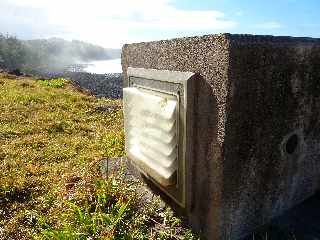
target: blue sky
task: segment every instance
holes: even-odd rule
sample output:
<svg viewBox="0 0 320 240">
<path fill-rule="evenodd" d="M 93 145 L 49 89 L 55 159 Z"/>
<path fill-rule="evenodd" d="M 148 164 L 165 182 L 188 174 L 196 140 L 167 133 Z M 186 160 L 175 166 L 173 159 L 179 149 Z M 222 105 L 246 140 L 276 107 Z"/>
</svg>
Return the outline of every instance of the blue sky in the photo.
<svg viewBox="0 0 320 240">
<path fill-rule="evenodd" d="M 260 34 L 274 35 L 320 37 L 320 0 L 314 0 L 254 0 L 201 0 L 197 1 L 193 0 L 182 0 L 180 1 L 175 1 L 174 4 L 178 9 L 189 10 L 199 10 L 203 11 L 212 10 L 218 11 L 224 13 L 224 19 L 230 20 L 235 22 L 235 26 L 231 28 L 226 28 L 225 32 L 237 33 Z M 190 31 L 191 35 L 215 33 L 221 31 L 213 29 L 209 29 L 205 31 Z M 179 35 L 189 35 L 182 32 L 176 34 Z M 173 37 L 175 33 L 171 33 Z"/>
<path fill-rule="evenodd" d="M 165 39 L 177 37 L 190 36 L 225 32 L 238 33 L 282 35 L 320 37 L 320 13 L 320 0 L 272 0 L 266 1 L 258 0 L 252 1 L 244 0 L 132 0 L 12 0 L 0 0 L 0 32 L 8 32 L 24 39 L 59 37 L 67 39 L 77 39 L 87 41 L 107 47 L 120 47 L 125 43 Z"/>
</svg>

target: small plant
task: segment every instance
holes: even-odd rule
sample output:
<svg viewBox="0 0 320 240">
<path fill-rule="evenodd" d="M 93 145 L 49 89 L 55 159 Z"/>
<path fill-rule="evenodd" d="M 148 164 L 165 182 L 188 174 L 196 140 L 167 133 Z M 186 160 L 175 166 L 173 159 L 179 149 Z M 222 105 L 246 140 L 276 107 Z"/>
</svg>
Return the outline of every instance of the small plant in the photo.
<svg viewBox="0 0 320 240">
<path fill-rule="evenodd" d="M 47 239 L 69 239 L 72 235 L 72 239 L 95 239 L 120 237 L 121 239 L 130 237 L 132 225 L 131 226 L 133 212 L 132 209 L 132 205 L 134 201 L 134 191 L 125 188 L 125 186 L 119 187 L 123 184 L 115 179 L 110 178 L 106 181 L 102 180 L 98 180 L 94 186 L 94 191 L 92 199 L 80 198 L 66 203 L 69 209 L 69 213 L 65 217 L 69 219 L 63 227 L 59 229 L 46 229 L 43 231 L 44 235 Z"/>
<path fill-rule="evenodd" d="M 124 155 L 124 134 L 122 131 L 120 135 L 111 134 L 105 141 L 106 156 L 111 157 L 121 156 Z"/>
<path fill-rule="evenodd" d="M 68 85 L 69 81 L 63 78 L 55 78 L 57 79 L 45 80 L 39 80 L 38 83 L 43 86 L 55 88 L 63 88 L 67 83 Z"/>
</svg>

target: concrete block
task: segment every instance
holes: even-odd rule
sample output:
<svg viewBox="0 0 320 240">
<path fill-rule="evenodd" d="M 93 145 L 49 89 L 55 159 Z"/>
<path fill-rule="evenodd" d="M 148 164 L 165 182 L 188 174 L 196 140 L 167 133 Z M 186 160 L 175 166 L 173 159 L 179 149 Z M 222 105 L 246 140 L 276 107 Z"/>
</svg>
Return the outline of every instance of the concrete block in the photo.
<svg viewBox="0 0 320 240">
<path fill-rule="evenodd" d="M 191 72 L 199 74 L 193 86 L 193 124 L 191 138 L 193 149 L 187 153 L 191 156 L 186 163 L 186 206 L 183 210 L 188 218 L 191 225 L 206 239 L 237 239 L 248 235 L 255 229 L 314 194 L 320 187 L 320 39 L 245 35 L 221 34 L 124 45 L 122 53 L 122 63 L 125 87 L 128 80 L 127 67 Z"/>
</svg>

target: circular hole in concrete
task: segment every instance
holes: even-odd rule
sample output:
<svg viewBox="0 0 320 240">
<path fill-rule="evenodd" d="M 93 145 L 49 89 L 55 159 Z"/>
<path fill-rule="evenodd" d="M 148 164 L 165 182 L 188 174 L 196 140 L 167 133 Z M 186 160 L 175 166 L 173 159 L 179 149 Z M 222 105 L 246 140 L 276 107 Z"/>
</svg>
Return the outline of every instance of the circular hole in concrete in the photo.
<svg viewBox="0 0 320 240">
<path fill-rule="evenodd" d="M 293 134 L 293 135 L 289 137 L 286 143 L 285 148 L 286 152 L 289 154 L 293 154 L 295 151 L 298 145 L 298 138 L 297 134 Z"/>
</svg>

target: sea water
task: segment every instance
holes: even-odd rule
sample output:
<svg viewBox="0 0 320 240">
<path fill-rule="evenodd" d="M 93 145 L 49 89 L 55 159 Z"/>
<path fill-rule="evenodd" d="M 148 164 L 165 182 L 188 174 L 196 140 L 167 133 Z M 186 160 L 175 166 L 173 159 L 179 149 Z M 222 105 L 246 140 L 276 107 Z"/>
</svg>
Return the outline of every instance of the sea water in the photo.
<svg viewBox="0 0 320 240">
<path fill-rule="evenodd" d="M 120 58 L 118 59 L 107 60 L 99 61 L 95 61 L 88 63 L 88 65 L 85 69 L 84 67 L 84 71 L 91 73 L 101 74 L 110 73 L 122 73 L 121 60 Z"/>
</svg>

